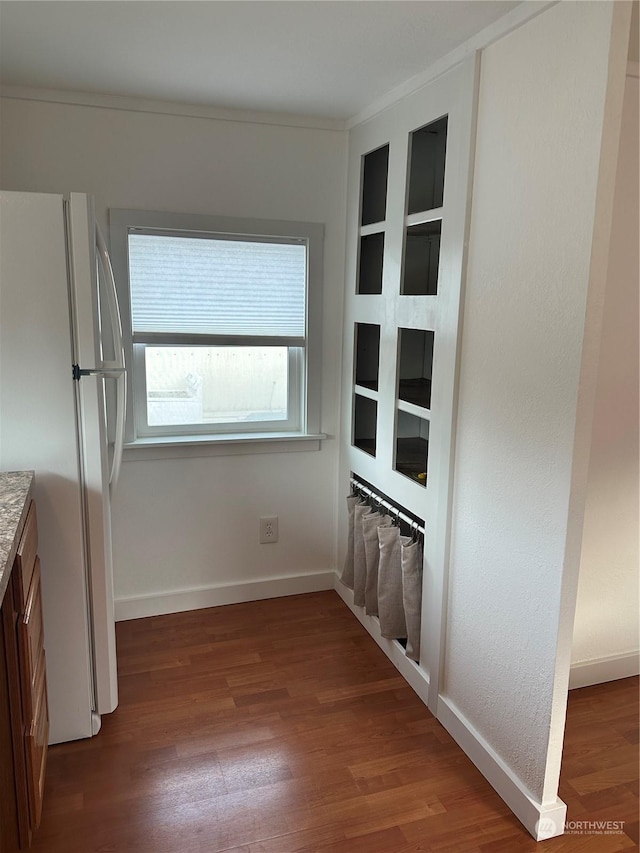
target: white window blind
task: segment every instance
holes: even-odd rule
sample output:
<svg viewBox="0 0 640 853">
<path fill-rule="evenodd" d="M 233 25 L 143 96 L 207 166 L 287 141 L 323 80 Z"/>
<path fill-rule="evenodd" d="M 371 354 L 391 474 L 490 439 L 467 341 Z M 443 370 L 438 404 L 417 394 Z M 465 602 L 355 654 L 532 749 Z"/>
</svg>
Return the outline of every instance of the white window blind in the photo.
<svg viewBox="0 0 640 853">
<path fill-rule="evenodd" d="M 301 240 L 292 241 L 226 238 L 222 236 L 200 237 L 129 232 L 128 246 L 132 331 L 134 343 L 158 343 L 166 338 L 213 342 L 248 337 L 276 345 L 304 346 L 306 329 L 307 244 Z"/>
</svg>

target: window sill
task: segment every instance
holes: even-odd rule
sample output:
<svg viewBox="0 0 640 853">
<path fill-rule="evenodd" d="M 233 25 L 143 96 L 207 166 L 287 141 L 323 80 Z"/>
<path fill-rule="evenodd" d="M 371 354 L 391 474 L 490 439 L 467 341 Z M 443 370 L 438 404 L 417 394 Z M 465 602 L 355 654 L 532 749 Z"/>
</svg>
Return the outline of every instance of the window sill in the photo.
<svg viewBox="0 0 640 853">
<path fill-rule="evenodd" d="M 293 452 L 305 452 L 321 450 L 321 440 L 328 439 L 326 434 L 259 433 L 245 434 L 225 434 L 216 435 L 144 437 L 124 445 L 124 461 L 235 455 Z"/>
</svg>

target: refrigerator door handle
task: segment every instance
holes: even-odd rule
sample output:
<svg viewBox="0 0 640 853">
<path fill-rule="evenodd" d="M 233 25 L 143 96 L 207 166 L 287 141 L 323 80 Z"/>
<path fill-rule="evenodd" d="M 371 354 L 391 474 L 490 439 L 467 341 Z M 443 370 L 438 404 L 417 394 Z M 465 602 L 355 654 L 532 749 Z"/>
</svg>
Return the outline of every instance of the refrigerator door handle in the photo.
<svg viewBox="0 0 640 853">
<path fill-rule="evenodd" d="M 111 378 L 118 379 L 120 375 L 126 373 L 126 368 L 97 368 L 87 369 L 81 368 L 76 364 L 72 364 L 72 374 L 74 379 L 78 380 L 84 376 L 98 376 L 106 378 Z"/>
<path fill-rule="evenodd" d="M 117 378 L 117 387 L 116 391 L 117 399 L 117 414 L 116 429 L 112 465 L 109 482 L 109 486 L 110 494 L 112 494 L 117 484 L 119 476 L 123 453 L 126 404 L 126 372 L 123 371 Z"/>
<path fill-rule="evenodd" d="M 113 362 L 105 362 L 105 370 L 110 371 L 110 375 L 117 380 L 117 397 L 116 428 L 112 463 L 109 481 L 109 487 L 111 494 L 116 486 L 120 471 L 123 451 L 126 411 L 126 367 L 121 318 L 115 281 L 111 263 L 104 238 L 96 221 L 96 242 L 97 254 L 102 267 L 106 284 L 106 295 L 113 338 L 114 353 L 115 357 Z"/>
</svg>

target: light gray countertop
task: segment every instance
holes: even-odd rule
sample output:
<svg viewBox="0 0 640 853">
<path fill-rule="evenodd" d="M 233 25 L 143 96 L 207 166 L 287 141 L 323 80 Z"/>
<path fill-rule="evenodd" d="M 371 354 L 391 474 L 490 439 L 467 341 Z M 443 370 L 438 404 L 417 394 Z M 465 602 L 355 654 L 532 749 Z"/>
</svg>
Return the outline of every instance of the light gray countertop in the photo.
<svg viewBox="0 0 640 853">
<path fill-rule="evenodd" d="M 16 552 L 24 526 L 33 492 L 34 482 L 34 471 L 20 471 L 16 472 L 0 473 L 0 604 L 4 597 Z"/>
</svg>

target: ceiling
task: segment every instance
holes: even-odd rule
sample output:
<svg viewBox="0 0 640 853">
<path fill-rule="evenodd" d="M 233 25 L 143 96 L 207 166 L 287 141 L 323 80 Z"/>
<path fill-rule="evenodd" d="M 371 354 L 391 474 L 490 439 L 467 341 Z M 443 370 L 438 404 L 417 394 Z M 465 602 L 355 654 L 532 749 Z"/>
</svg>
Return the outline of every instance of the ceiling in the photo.
<svg viewBox="0 0 640 853">
<path fill-rule="evenodd" d="M 225 0 L 162 0 L 140 0 L 97 2 L 32 2 L 0 1 L 0 79 L 4 85 L 109 94 L 245 110 L 262 110 L 338 119 L 350 118 L 399 85 L 421 72 L 472 36 L 520 4 L 506 0 Z"/>
</svg>

